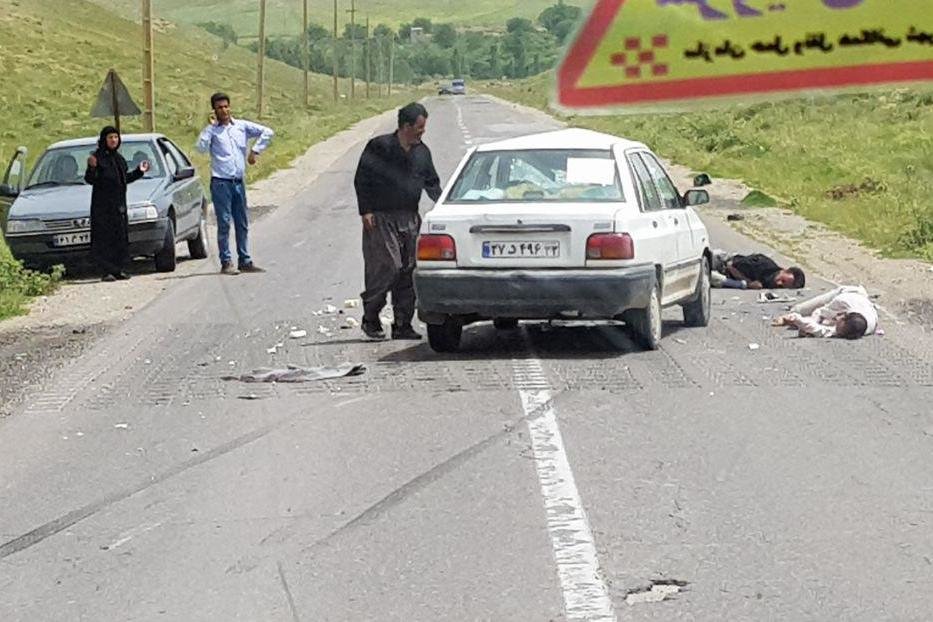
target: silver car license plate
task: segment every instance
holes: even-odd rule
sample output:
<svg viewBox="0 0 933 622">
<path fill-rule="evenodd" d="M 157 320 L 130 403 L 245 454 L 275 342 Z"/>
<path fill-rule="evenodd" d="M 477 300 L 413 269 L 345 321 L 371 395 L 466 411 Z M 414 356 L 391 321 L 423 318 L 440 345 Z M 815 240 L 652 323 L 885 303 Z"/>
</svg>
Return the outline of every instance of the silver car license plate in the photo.
<svg viewBox="0 0 933 622">
<path fill-rule="evenodd" d="M 555 258 L 560 256 L 560 241 L 483 241 L 482 252 L 484 258 Z"/>
<path fill-rule="evenodd" d="M 74 246 L 81 245 L 90 244 L 91 238 L 90 232 L 82 232 L 80 233 L 73 233 L 56 235 L 52 237 L 52 245 L 56 247 Z"/>
</svg>

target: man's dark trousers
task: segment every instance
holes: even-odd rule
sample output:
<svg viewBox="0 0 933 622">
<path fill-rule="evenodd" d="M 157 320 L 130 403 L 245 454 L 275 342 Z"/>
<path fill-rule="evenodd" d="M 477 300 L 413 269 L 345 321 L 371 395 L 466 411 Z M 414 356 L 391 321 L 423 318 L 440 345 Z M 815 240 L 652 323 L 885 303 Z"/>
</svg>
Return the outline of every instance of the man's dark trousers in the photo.
<svg viewBox="0 0 933 622">
<path fill-rule="evenodd" d="M 421 222 L 420 215 L 414 211 L 375 212 L 375 229 L 367 232 L 364 227 L 362 246 L 365 268 L 365 290 L 362 294 L 364 321 L 372 325 L 378 325 L 381 321 L 378 316 L 386 304 L 387 294 L 391 292 L 395 327 L 405 327 L 410 325 L 415 311 L 415 294 L 413 282 L 413 272 L 416 260 L 416 244 Z"/>
</svg>

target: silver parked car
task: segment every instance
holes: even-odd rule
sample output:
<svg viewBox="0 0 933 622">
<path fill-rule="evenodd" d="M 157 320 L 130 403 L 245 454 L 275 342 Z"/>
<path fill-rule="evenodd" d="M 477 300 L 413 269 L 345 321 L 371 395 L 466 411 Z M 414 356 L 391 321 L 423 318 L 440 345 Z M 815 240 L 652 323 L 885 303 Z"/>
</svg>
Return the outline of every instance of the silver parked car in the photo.
<svg viewBox="0 0 933 622">
<path fill-rule="evenodd" d="M 5 239 L 15 257 L 31 267 L 44 268 L 58 263 L 71 264 L 86 259 L 90 251 L 90 217 L 91 187 L 82 180 L 88 155 L 96 148 L 97 136 L 54 143 L 39 158 L 30 174 L 24 172 L 25 149 L 18 150 L 0 187 L 0 204 L 11 201 L 5 227 Z M 152 257 L 159 272 L 172 272 L 176 265 L 176 242 L 187 241 L 191 259 L 205 259 L 208 255 L 206 224 L 206 200 L 200 180 L 190 160 L 175 144 L 162 134 L 124 134 L 120 150 L 131 170 L 147 159 L 152 166 L 144 177 L 128 186 L 127 194 L 130 255 L 134 257 Z M 19 181 L 11 184 L 15 175 Z"/>
</svg>

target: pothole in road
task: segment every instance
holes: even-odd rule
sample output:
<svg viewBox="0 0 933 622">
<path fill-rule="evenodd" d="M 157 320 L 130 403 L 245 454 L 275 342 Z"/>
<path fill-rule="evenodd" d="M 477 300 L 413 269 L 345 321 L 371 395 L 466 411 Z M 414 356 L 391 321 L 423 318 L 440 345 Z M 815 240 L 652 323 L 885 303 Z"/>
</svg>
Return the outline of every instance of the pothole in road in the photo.
<svg viewBox="0 0 933 622">
<path fill-rule="evenodd" d="M 641 587 L 629 590 L 626 596 L 626 602 L 630 605 L 645 603 L 655 603 L 670 599 L 682 591 L 688 586 L 688 582 L 675 580 L 653 580 L 649 586 Z"/>
</svg>

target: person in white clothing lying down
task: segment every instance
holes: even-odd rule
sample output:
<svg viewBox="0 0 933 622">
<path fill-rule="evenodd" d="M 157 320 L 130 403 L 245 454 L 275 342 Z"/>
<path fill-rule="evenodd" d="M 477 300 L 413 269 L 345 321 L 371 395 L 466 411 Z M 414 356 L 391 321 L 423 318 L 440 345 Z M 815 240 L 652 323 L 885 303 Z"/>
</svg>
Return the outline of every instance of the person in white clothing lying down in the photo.
<svg viewBox="0 0 933 622">
<path fill-rule="evenodd" d="M 860 286 L 843 286 L 824 294 L 800 303 L 792 308 L 789 314 L 779 317 L 773 322 L 773 326 L 791 326 L 797 328 L 801 337 L 812 337 L 856 339 L 875 333 L 878 322 L 878 314 L 865 289 Z"/>
</svg>

